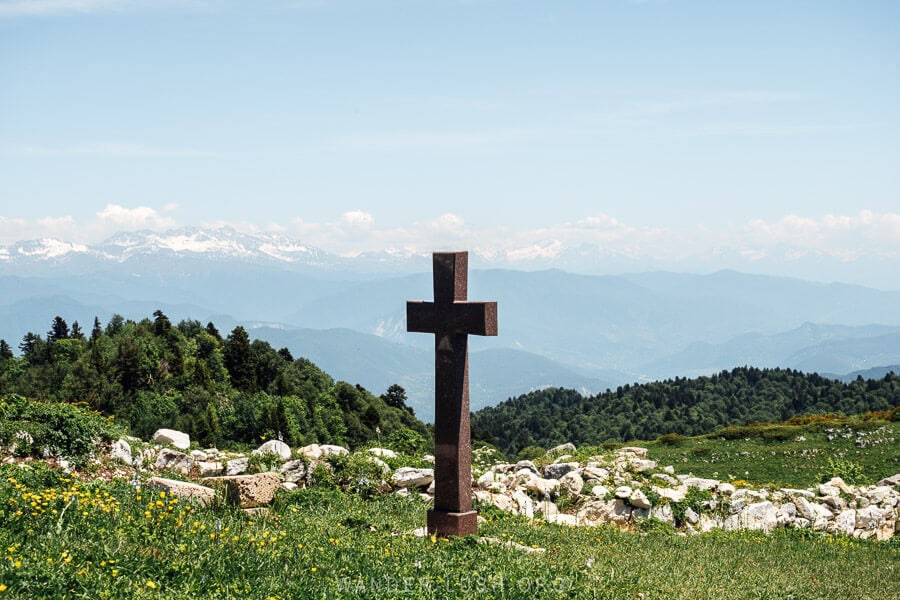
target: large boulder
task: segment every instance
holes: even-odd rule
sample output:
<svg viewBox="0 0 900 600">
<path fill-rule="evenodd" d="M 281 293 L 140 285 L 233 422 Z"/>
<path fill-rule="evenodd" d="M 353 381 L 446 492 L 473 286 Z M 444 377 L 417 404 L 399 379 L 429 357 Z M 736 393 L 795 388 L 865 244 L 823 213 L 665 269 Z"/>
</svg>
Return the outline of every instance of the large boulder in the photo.
<svg viewBox="0 0 900 600">
<path fill-rule="evenodd" d="M 230 504 L 244 508 L 253 508 L 268 505 L 272 500 L 276 491 L 280 488 L 282 482 L 280 477 L 277 473 L 269 472 L 255 474 L 204 478 L 201 483 L 210 487 L 223 489 L 226 499 Z"/>
<path fill-rule="evenodd" d="M 287 460 L 291 458 L 291 450 L 289 446 L 280 440 L 269 440 L 252 452 L 252 455 L 257 456 L 274 455 L 283 460 Z"/>
<path fill-rule="evenodd" d="M 225 463 L 224 475 L 228 476 L 234 476 L 246 473 L 249 467 L 249 458 L 245 457 L 241 457 L 237 458 L 231 459 Z"/>
<path fill-rule="evenodd" d="M 123 463 L 131 466 L 133 460 L 131 447 L 127 440 L 123 439 L 120 439 L 112 444 L 110 452 L 110 457 Z"/>
<path fill-rule="evenodd" d="M 193 458 L 183 453 L 167 448 L 163 448 L 158 455 L 154 465 L 155 469 L 160 470 L 169 470 L 177 472 L 183 475 L 189 475 L 194 464 Z"/>
<path fill-rule="evenodd" d="M 335 445 L 330 445 L 327 444 L 319 446 L 323 457 L 336 456 L 349 455 L 349 450 L 341 446 Z"/>
<path fill-rule="evenodd" d="M 560 490 L 564 490 L 571 495 L 577 495 L 581 494 L 585 484 L 581 476 L 576 471 L 570 471 L 563 476 L 559 481 Z"/>
<path fill-rule="evenodd" d="M 153 436 L 153 442 L 159 444 L 170 445 L 182 450 L 187 450 L 190 446 L 190 438 L 188 434 L 176 430 L 168 429 L 158 429 Z"/>
<path fill-rule="evenodd" d="M 579 463 L 575 462 L 569 462 L 567 463 L 554 463 L 545 466 L 543 472 L 544 477 L 548 479 L 560 479 L 566 474 L 579 468 Z"/>
<path fill-rule="evenodd" d="M 434 469 L 426 468 L 402 467 L 394 472 L 391 478 L 391 482 L 397 487 L 405 488 L 416 487 L 427 487 L 434 479 Z"/>
<path fill-rule="evenodd" d="M 170 495 L 184 500 L 193 501 L 205 506 L 212 502 L 215 497 L 215 490 L 205 486 L 187 482 L 156 477 L 152 477 L 145 482 L 148 489 L 160 490 Z"/>
<path fill-rule="evenodd" d="M 307 467 L 306 462 L 302 459 L 297 459 L 286 462 L 280 467 L 280 471 L 283 475 L 286 482 L 292 483 L 296 483 L 304 480 L 307 472 Z"/>
</svg>

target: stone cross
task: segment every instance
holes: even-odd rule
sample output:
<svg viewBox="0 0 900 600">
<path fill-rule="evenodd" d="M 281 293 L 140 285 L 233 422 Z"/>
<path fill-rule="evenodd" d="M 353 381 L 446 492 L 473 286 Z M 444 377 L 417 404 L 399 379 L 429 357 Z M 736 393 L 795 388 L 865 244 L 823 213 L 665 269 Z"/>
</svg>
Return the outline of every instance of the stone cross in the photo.
<svg viewBox="0 0 900 600">
<path fill-rule="evenodd" d="M 427 513 L 428 532 L 443 536 L 477 534 L 477 513 L 472 510 L 470 422 L 467 339 L 468 334 L 497 336 L 497 302 L 466 302 L 468 252 L 433 253 L 434 302 L 407 301 L 407 331 L 435 334 L 435 482 L 434 508 Z"/>
</svg>

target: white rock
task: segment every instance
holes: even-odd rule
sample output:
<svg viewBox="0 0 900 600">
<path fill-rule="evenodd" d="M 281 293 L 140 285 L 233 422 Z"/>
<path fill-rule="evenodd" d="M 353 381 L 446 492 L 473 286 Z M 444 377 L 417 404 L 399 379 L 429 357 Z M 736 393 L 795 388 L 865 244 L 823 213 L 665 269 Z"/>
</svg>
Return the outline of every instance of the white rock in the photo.
<svg viewBox="0 0 900 600">
<path fill-rule="evenodd" d="M 882 525 L 885 516 L 885 512 L 874 506 L 870 506 L 857 511 L 856 512 L 856 529 L 869 530 L 873 530 L 878 528 Z"/>
<path fill-rule="evenodd" d="M 184 451 L 190 447 L 190 438 L 188 434 L 176 430 L 168 429 L 159 429 L 154 434 L 152 439 L 154 443 L 165 444 L 171 445 Z"/>
<path fill-rule="evenodd" d="M 132 465 L 132 453 L 130 444 L 124 439 L 120 439 L 113 443 L 110 452 L 110 457 L 127 465 Z"/>
<path fill-rule="evenodd" d="M 621 486 L 616 489 L 614 494 L 616 498 L 621 499 L 626 499 L 630 498 L 633 492 L 632 488 L 627 486 Z"/>
<path fill-rule="evenodd" d="M 616 454 L 633 454 L 640 458 L 647 458 L 648 454 L 648 450 L 646 448 L 638 447 L 623 447 L 618 450 Z"/>
<path fill-rule="evenodd" d="M 225 465 L 225 475 L 230 476 L 239 475 L 247 472 L 249 465 L 249 458 L 243 457 L 241 458 L 229 459 Z"/>
<path fill-rule="evenodd" d="M 377 448 L 369 448 L 368 452 L 378 457 L 383 458 L 395 458 L 398 456 L 396 452 L 390 449 L 375 447 Z"/>
<path fill-rule="evenodd" d="M 197 461 L 207 461 L 209 457 L 208 457 L 207 453 L 201 450 L 192 450 L 189 455 Z"/>
<path fill-rule="evenodd" d="M 563 476 L 559 481 L 560 488 L 567 491 L 570 495 L 576 495 L 580 494 L 584 486 L 584 482 L 581 476 L 577 472 L 571 471 Z"/>
<path fill-rule="evenodd" d="M 650 488 L 657 493 L 661 498 L 665 498 L 674 503 L 682 502 L 686 496 L 685 492 L 678 489 L 666 488 L 662 488 L 654 486 Z"/>
<path fill-rule="evenodd" d="M 297 483 L 292 482 L 286 481 L 281 484 L 281 488 L 286 491 L 292 491 L 297 490 L 299 486 L 298 487 Z"/>
<path fill-rule="evenodd" d="M 423 461 L 430 464 L 434 464 L 435 462 L 435 457 L 432 455 L 428 454 L 423 456 Z"/>
<path fill-rule="evenodd" d="M 818 495 L 825 497 L 827 496 L 838 497 L 840 496 L 840 489 L 835 486 L 833 486 L 826 484 L 822 484 L 817 487 Z"/>
<path fill-rule="evenodd" d="M 578 520 L 577 516 L 568 514 L 560 513 L 548 515 L 547 521 L 551 523 L 573 527 L 578 525 Z"/>
<path fill-rule="evenodd" d="M 868 498 L 872 503 L 879 504 L 885 500 L 889 495 L 893 494 L 893 491 L 891 487 L 883 486 L 878 486 L 868 492 L 867 495 Z"/>
<path fill-rule="evenodd" d="M 718 480 L 693 477 L 687 477 L 682 480 L 683 484 L 688 487 L 694 487 L 703 490 L 714 490 L 720 483 Z"/>
<path fill-rule="evenodd" d="M 886 486 L 892 488 L 900 484 L 900 472 L 890 477 L 885 478 L 879 481 L 876 485 L 879 486 Z"/>
<path fill-rule="evenodd" d="M 534 518 L 534 510 L 535 504 L 532 498 L 520 490 L 515 490 L 512 495 L 512 498 L 516 505 L 518 514 L 530 518 Z"/>
<path fill-rule="evenodd" d="M 719 483 L 717 491 L 722 494 L 730 495 L 734 493 L 736 489 L 734 485 L 727 483 Z"/>
<path fill-rule="evenodd" d="M 637 473 L 641 473 L 645 472 L 650 471 L 657 468 L 657 462 L 652 460 L 642 459 L 637 459 L 629 461 L 629 468 L 632 472 Z"/>
<path fill-rule="evenodd" d="M 591 488 L 591 492 L 593 496 L 600 498 L 605 498 L 609 494 L 609 490 L 606 486 L 600 485 L 596 485 Z"/>
<path fill-rule="evenodd" d="M 255 456 L 275 455 L 283 460 L 287 460 L 291 458 L 291 450 L 289 446 L 280 440 L 268 440 L 251 453 Z"/>
<path fill-rule="evenodd" d="M 675 521 L 673 510 L 670 505 L 662 505 L 651 508 L 651 516 L 661 521 L 674 525 Z"/>
<path fill-rule="evenodd" d="M 304 480 L 307 470 L 306 462 L 302 459 L 296 459 L 287 462 L 282 465 L 279 470 L 284 476 L 286 482 L 292 483 L 296 483 Z"/>
<path fill-rule="evenodd" d="M 223 463 L 216 461 L 212 462 L 208 461 L 197 461 L 196 464 L 197 465 L 200 477 L 208 477 L 222 474 L 224 470 L 224 466 Z"/>
<path fill-rule="evenodd" d="M 849 536 L 853 534 L 856 527 L 856 511 L 849 509 L 850 510 L 845 510 L 838 514 L 835 520 L 834 525 L 836 533 L 842 533 Z"/>
<path fill-rule="evenodd" d="M 740 528 L 754 530 L 762 530 L 768 532 L 775 528 L 777 524 L 777 510 L 772 503 L 768 501 L 752 504 L 746 507 L 737 515 Z"/>
<path fill-rule="evenodd" d="M 434 469 L 427 468 L 401 467 L 395 471 L 391 478 L 393 484 L 399 487 L 405 488 L 414 487 L 427 487 L 434 479 Z"/>
<path fill-rule="evenodd" d="M 300 455 L 310 460 L 317 460 L 322 457 L 322 452 L 321 447 L 317 444 L 310 444 L 299 449 L 298 452 Z"/>
<path fill-rule="evenodd" d="M 699 521 L 699 515 L 692 509 L 689 506 L 685 511 L 684 515 L 686 521 L 692 524 L 697 524 Z"/>
<path fill-rule="evenodd" d="M 480 475 L 476 481 L 476 486 L 479 488 L 488 489 L 495 481 L 495 474 L 491 469 Z"/>
<path fill-rule="evenodd" d="M 538 477 L 531 477 L 524 485 L 525 489 L 534 493 L 543 498 L 549 497 L 551 495 L 556 494 L 560 486 L 560 481 L 555 479 L 546 479 Z"/>
<path fill-rule="evenodd" d="M 853 493 L 852 487 L 845 483 L 843 479 L 839 477 L 835 477 L 827 482 L 827 485 L 833 486 L 838 488 L 842 492 L 849 494 Z"/>
<path fill-rule="evenodd" d="M 160 452 L 154 465 L 157 470 L 168 469 L 179 473 L 185 475 L 189 474 L 194 464 L 194 460 L 189 456 L 180 452 L 167 448 L 163 448 Z"/>
<path fill-rule="evenodd" d="M 674 467 L 670 465 L 664 467 L 663 470 L 666 474 L 673 475 L 674 475 L 675 471 Z"/>
<path fill-rule="evenodd" d="M 629 499 L 630 504 L 636 508 L 645 509 L 649 509 L 653 506 L 643 492 L 639 490 L 635 490 L 631 495 Z"/>
<path fill-rule="evenodd" d="M 569 453 L 576 451 L 576 447 L 571 443 L 567 443 L 556 446 L 547 451 L 547 455 L 551 455 Z"/>
<path fill-rule="evenodd" d="M 335 445 L 329 445 L 321 445 L 320 448 L 323 457 L 349 455 L 349 450 L 341 446 Z"/>
<path fill-rule="evenodd" d="M 604 481 L 608 479 L 610 472 L 605 468 L 592 466 L 588 466 L 583 469 L 582 474 L 583 479 L 588 480 L 593 480 Z"/>
<path fill-rule="evenodd" d="M 812 500 L 811 499 L 815 498 L 815 494 L 807 490 L 788 488 L 782 488 L 780 491 L 789 497 L 793 498 L 801 497 Z"/>
</svg>

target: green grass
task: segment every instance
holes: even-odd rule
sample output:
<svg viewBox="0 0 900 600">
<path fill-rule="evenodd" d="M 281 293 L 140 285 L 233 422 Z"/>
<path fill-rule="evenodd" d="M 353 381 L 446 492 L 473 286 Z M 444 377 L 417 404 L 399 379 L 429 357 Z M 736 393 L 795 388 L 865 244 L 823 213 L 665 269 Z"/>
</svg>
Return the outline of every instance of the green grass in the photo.
<svg viewBox="0 0 900 600">
<path fill-rule="evenodd" d="M 822 482 L 822 477 L 843 476 L 855 472 L 858 484 L 870 484 L 900 472 L 900 422 L 844 417 L 816 416 L 776 425 L 765 424 L 727 429 L 703 436 L 678 438 L 663 437 L 658 440 L 608 444 L 603 447 L 585 447 L 578 450 L 576 458 L 585 461 L 592 455 L 609 453 L 612 448 L 635 445 L 648 448 L 650 458 L 662 465 L 673 465 L 677 473 L 686 473 L 723 480 L 743 480 L 756 485 L 773 484 L 782 487 L 809 487 Z M 863 432 L 867 447 L 856 446 L 857 432 Z M 834 429 L 839 434 L 832 441 L 827 440 L 827 429 Z"/>
<path fill-rule="evenodd" d="M 480 534 L 547 549 L 542 555 L 477 542 L 471 537 L 446 541 L 408 535 L 424 523 L 425 506 L 416 498 L 385 496 L 368 500 L 329 489 L 304 490 L 279 496 L 268 518 L 254 518 L 228 508 L 199 508 L 117 482 L 84 483 L 40 469 L 30 471 L 4 465 L 0 482 L 0 587 L 4 596 L 22 598 L 470 598 L 668 598 L 900 598 L 900 549 L 896 543 L 873 543 L 786 530 L 768 536 L 749 532 L 682 537 L 662 530 L 640 534 L 608 528 L 569 528 L 521 519 L 487 508 Z"/>
</svg>

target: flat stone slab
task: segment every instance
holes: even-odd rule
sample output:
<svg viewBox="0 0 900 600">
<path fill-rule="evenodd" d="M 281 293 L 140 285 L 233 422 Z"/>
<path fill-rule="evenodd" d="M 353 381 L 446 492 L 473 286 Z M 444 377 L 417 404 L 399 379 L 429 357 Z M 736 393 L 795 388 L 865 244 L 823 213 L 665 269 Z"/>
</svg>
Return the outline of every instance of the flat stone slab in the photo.
<svg viewBox="0 0 900 600">
<path fill-rule="evenodd" d="M 223 488 L 227 502 L 241 508 L 254 508 L 268 505 L 273 500 L 275 493 L 280 487 L 282 482 L 281 478 L 277 473 L 267 472 L 255 474 L 203 478 L 202 484 L 215 488 Z"/>
<path fill-rule="evenodd" d="M 156 477 L 147 480 L 145 485 L 149 489 L 153 489 L 163 491 L 170 495 L 180 499 L 195 501 L 204 506 L 206 506 L 214 500 L 215 496 L 215 490 L 209 487 L 193 483 Z"/>
<path fill-rule="evenodd" d="M 176 430 L 168 429 L 159 429 L 154 434 L 152 439 L 155 443 L 164 444 L 169 444 L 182 450 L 187 450 L 190 446 L 190 438 L 188 434 Z"/>
</svg>

